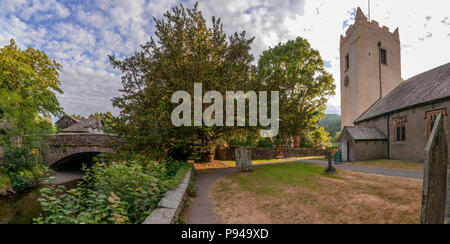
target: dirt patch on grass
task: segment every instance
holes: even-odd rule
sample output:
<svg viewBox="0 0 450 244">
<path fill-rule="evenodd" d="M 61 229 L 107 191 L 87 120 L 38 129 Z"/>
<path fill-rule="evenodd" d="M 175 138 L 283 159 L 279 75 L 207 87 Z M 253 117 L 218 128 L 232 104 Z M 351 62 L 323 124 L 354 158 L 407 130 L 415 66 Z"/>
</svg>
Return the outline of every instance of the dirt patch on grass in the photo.
<svg viewBox="0 0 450 244">
<path fill-rule="evenodd" d="M 255 176 L 250 174 L 260 174 L 260 171 L 244 174 L 233 175 L 220 180 L 215 183 L 210 197 L 213 204 L 213 209 L 221 223 L 232 224 L 273 224 L 310 223 L 314 224 L 331 223 L 349 223 L 360 224 L 372 223 L 376 224 L 389 223 L 419 223 L 420 215 L 422 180 L 373 175 L 342 170 L 339 170 L 338 174 L 331 178 L 323 175 L 318 175 L 313 179 L 315 187 L 308 187 L 283 183 L 275 183 L 269 179 L 267 184 L 259 182 L 255 188 L 272 189 L 266 192 L 250 189 L 248 185 L 242 185 L 242 178 Z"/>
<path fill-rule="evenodd" d="M 214 162 L 204 163 L 194 163 L 194 168 L 197 170 L 202 170 L 217 169 L 230 168 L 235 167 L 235 164 L 231 162 L 217 161 L 212 161 Z"/>
<path fill-rule="evenodd" d="M 215 169 L 232 168 L 236 167 L 236 165 L 235 161 L 212 161 L 214 162 L 204 163 L 197 163 L 191 162 L 194 164 L 194 168 L 197 170 L 206 170 Z M 277 159 L 257 160 L 253 160 L 251 164 L 255 165 L 270 163 L 279 163 L 286 162 L 295 161 L 298 159 L 296 158 L 287 158 L 285 159 Z M 308 158 L 297 158 L 300 159 L 310 159 L 314 157 L 310 157 Z"/>
</svg>

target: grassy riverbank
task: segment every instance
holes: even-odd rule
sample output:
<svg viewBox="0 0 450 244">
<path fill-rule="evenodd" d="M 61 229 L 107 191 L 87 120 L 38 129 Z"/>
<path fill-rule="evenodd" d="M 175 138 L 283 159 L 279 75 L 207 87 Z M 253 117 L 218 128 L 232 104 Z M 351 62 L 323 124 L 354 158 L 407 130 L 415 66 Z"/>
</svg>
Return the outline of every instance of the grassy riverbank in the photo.
<svg viewBox="0 0 450 244">
<path fill-rule="evenodd" d="M 140 158 L 132 160 L 109 163 L 98 163 L 86 171 L 86 175 L 81 183 L 74 189 L 65 192 L 63 187 L 50 186 L 42 189 L 40 201 L 42 206 L 42 212 L 41 217 L 35 219 L 35 223 L 44 224 L 126 224 L 130 223 L 139 224 L 155 209 L 167 190 L 175 188 L 182 180 L 185 174 L 192 166 L 185 162 L 169 160 L 158 163 Z"/>
<path fill-rule="evenodd" d="M 0 167 L 0 197 L 4 197 L 21 192 L 28 188 L 37 183 L 42 179 L 50 175 L 52 170 L 46 166 L 41 164 L 37 164 L 27 169 L 23 169 L 16 172 L 8 172 L 2 167 Z"/>
</svg>

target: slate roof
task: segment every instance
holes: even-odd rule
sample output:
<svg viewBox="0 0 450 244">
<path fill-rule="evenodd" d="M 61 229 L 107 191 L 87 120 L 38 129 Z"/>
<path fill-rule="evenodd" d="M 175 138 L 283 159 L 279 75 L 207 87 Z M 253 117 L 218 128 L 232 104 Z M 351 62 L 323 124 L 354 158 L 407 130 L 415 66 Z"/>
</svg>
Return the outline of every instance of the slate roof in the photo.
<svg viewBox="0 0 450 244">
<path fill-rule="evenodd" d="M 90 132 L 89 129 L 95 129 L 103 131 L 104 128 L 102 120 L 94 118 L 92 119 L 83 120 L 71 126 L 62 130 L 61 129 L 61 133 L 88 133 Z"/>
<path fill-rule="evenodd" d="M 393 112 L 424 104 L 431 103 L 438 100 L 450 98 L 450 63 L 446 64 L 413 77 L 401 83 L 392 91 L 372 106 L 355 121 L 355 123 L 361 122 Z"/>
<path fill-rule="evenodd" d="M 386 140 L 387 138 L 380 130 L 375 127 L 350 127 L 346 126 L 348 127 L 344 127 L 344 131 L 347 131 L 351 137 L 355 140 Z M 341 136 L 345 133 L 342 133 L 341 135 Z M 342 138 L 339 138 L 339 142 L 340 140 Z"/>
<path fill-rule="evenodd" d="M 65 115 L 59 119 L 56 123 L 57 123 L 63 119 L 63 118 L 67 116 L 68 117 L 77 122 L 78 124 L 81 120 L 73 116 L 69 115 Z"/>
</svg>

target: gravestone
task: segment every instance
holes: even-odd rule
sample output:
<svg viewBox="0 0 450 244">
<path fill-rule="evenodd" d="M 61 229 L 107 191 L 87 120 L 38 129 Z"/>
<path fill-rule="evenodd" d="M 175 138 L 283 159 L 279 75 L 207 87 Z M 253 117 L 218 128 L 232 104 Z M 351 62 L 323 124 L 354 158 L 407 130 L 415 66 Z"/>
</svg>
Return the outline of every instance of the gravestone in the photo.
<svg viewBox="0 0 450 244">
<path fill-rule="evenodd" d="M 450 174 L 448 174 L 447 179 L 447 195 L 446 206 L 445 223 L 450 223 Z"/>
<path fill-rule="evenodd" d="M 443 119 L 442 115 L 439 115 L 436 120 L 425 149 L 425 160 L 423 184 L 422 209 L 421 214 L 421 224 L 443 224 L 445 216 L 447 184 L 448 153 L 448 149 Z"/>
<path fill-rule="evenodd" d="M 331 151 L 328 151 L 328 156 L 327 154 L 328 162 L 328 166 L 325 171 L 325 174 L 332 174 L 336 172 L 336 170 L 332 165 L 332 158 Z"/>
<path fill-rule="evenodd" d="M 241 147 L 240 147 L 235 150 L 235 152 L 236 168 L 241 172 L 247 172 L 252 170 L 252 164 L 251 151 L 249 148 Z"/>
</svg>

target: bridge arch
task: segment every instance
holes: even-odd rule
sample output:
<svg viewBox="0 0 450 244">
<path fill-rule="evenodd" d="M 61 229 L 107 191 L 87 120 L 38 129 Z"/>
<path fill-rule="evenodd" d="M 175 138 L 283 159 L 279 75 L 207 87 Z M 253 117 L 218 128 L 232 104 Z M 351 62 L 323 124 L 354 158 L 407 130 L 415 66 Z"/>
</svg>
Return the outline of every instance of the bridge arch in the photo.
<svg viewBox="0 0 450 244">
<path fill-rule="evenodd" d="M 63 163 L 69 159 L 77 156 L 82 157 L 91 157 L 94 155 L 101 153 L 109 153 L 113 152 L 114 141 L 116 137 L 115 135 L 101 134 L 73 133 L 69 134 L 58 134 L 49 136 L 45 139 L 47 143 L 48 147 L 43 153 L 43 160 L 46 165 L 52 167 L 57 165 Z"/>
</svg>

